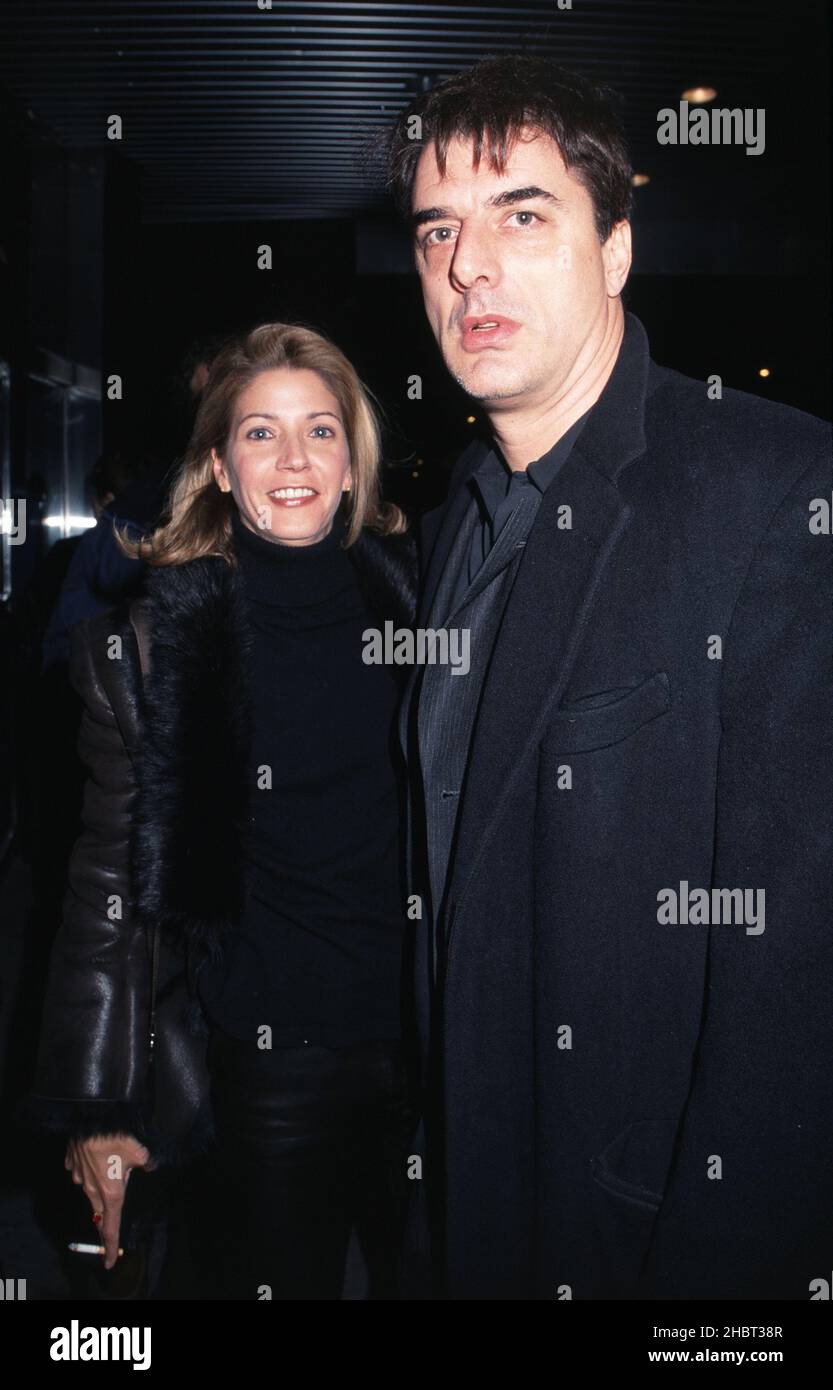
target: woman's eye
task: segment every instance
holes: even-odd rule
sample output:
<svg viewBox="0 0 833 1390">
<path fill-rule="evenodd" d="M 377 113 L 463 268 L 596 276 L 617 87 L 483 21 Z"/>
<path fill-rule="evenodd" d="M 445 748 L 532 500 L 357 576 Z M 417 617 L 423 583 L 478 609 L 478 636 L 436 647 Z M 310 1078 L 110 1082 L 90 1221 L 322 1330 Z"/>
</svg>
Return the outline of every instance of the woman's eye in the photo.
<svg viewBox="0 0 833 1390">
<path fill-rule="evenodd" d="M 331 435 L 334 435 L 334 431 L 330 427 L 322 426 L 314 427 L 313 434 L 319 434 L 322 430 L 324 433 L 324 437 Z"/>
<path fill-rule="evenodd" d="M 254 427 L 248 432 L 247 436 L 248 438 L 265 437 L 269 437 L 269 431 L 264 427 Z"/>
</svg>

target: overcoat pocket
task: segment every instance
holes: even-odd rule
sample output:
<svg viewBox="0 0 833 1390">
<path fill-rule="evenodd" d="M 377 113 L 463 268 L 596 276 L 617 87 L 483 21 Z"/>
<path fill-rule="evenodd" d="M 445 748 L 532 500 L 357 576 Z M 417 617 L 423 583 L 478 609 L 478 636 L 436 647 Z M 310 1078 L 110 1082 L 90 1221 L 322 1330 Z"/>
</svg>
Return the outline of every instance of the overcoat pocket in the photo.
<svg viewBox="0 0 833 1390">
<path fill-rule="evenodd" d="M 629 1124 L 589 1163 L 592 1180 L 591 1224 L 597 1257 L 595 1298 L 638 1298 L 639 1283 L 666 1191 L 678 1124 L 677 1119 L 642 1119 Z"/>
<path fill-rule="evenodd" d="M 678 1124 L 675 1118 L 637 1120 L 627 1126 L 591 1162 L 591 1173 L 596 1182 L 610 1192 L 650 1208 L 658 1209 L 662 1202 Z"/>
<path fill-rule="evenodd" d="M 636 684 L 594 693 L 561 705 L 550 721 L 542 744 L 543 750 L 572 753 L 602 749 L 626 739 L 646 724 L 668 712 L 671 707 L 670 681 L 667 672 L 657 672 Z"/>
</svg>

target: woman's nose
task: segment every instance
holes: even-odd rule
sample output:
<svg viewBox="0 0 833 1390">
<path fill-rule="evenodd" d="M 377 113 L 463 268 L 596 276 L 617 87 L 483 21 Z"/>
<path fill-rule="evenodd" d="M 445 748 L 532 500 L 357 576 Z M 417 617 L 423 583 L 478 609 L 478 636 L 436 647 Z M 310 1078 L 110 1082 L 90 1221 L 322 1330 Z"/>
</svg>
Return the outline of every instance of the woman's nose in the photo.
<svg viewBox="0 0 833 1390">
<path fill-rule="evenodd" d="M 299 446 L 292 446 L 283 452 L 276 461 L 277 469 L 293 472 L 301 471 L 309 467 L 309 461 L 303 448 Z"/>
</svg>

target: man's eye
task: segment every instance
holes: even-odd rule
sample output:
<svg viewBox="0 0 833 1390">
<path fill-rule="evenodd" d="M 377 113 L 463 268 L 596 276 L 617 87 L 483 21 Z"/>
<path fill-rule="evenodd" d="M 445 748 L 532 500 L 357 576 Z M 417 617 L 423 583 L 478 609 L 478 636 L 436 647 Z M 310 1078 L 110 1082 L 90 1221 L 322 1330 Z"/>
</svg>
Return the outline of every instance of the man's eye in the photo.
<svg viewBox="0 0 833 1390">
<path fill-rule="evenodd" d="M 536 222 L 542 220 L 533 212 L 529 210 L 518 210 L 511 216 L 522 218 L 529 218 Z M 531 222 L 525 222 L 521 225 L 528 226 L 532 225 Z"/>
<path fill-rule="evenodd" d="M 453 228 L 443 226 L 441 227 L 432 228 L 423 239 L 423 246 L 426 247 L 433 244 L 442 244 L 448 241 L 453 234 L 454 230 Z M 432 238 L 438 239 L 432 242 Z M 440 234 L 448 234 L 447 236 Z"/>
</svg>

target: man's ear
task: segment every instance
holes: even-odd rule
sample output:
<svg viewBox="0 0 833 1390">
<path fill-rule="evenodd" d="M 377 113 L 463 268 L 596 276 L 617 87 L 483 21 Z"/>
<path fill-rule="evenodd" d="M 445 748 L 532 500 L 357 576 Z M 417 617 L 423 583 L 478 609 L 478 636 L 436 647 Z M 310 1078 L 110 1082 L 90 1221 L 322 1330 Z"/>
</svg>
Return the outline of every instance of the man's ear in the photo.
<svg viewBox="0 0 833 1390">
<path fill-rule="evenodd" d="M 231 486 L 224 466 L 215 449 L 211 449 L 212 466 L 215 479 L 221 491 L 226 492 L 231 491 Z"/>
<path fill-rule="evenodd" d="M 628 219 L 622 219 L 616 223 L 602 249 L 607 292 L 610 297 L 615 297 L 621 294 L 627 280 L 632 261 L 631 227 Z"/>
</svg>

